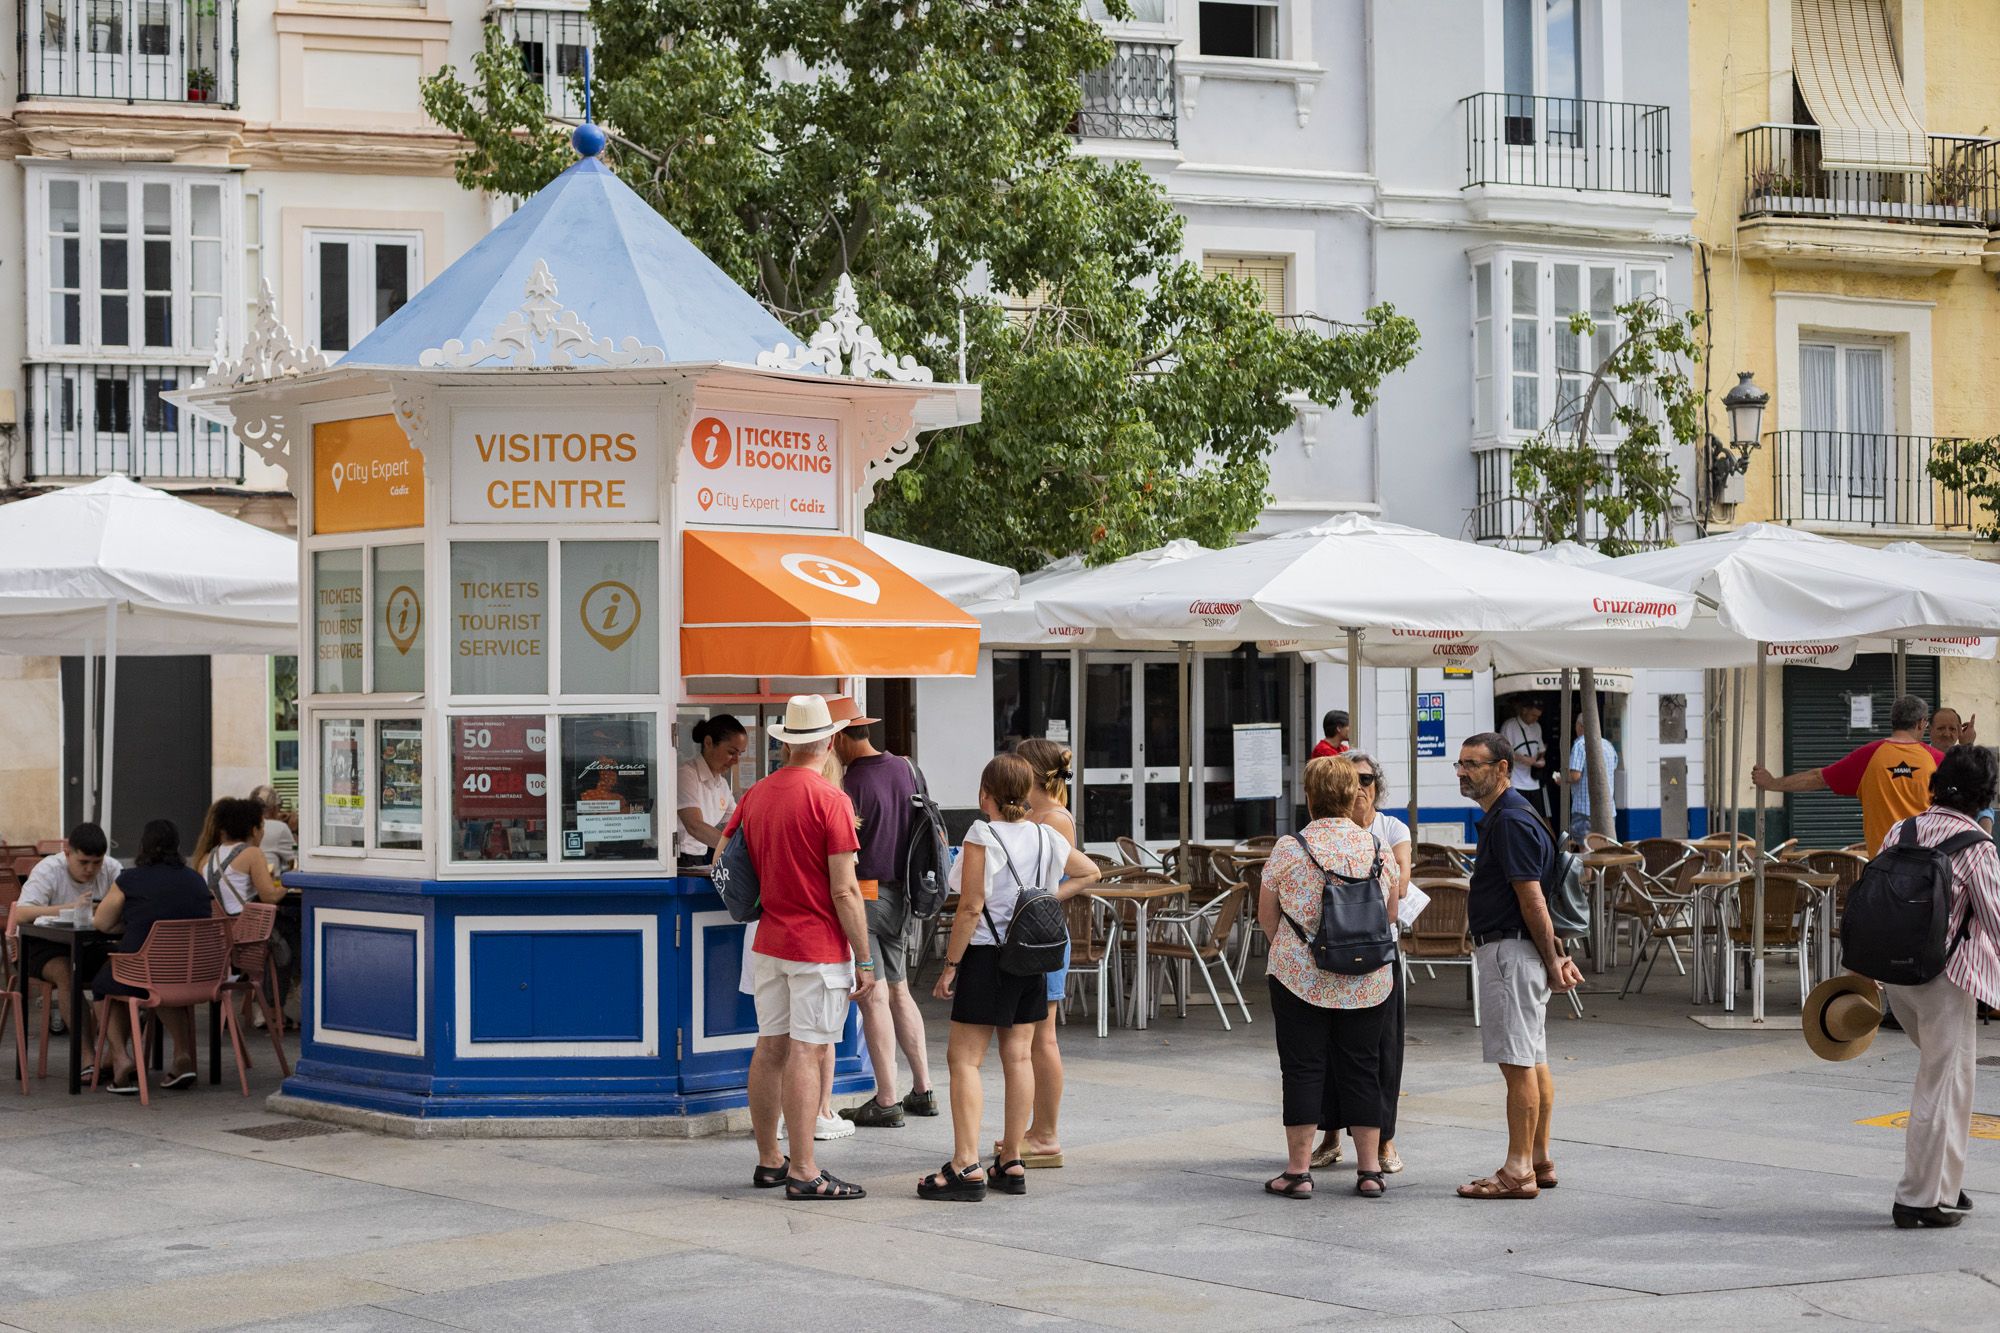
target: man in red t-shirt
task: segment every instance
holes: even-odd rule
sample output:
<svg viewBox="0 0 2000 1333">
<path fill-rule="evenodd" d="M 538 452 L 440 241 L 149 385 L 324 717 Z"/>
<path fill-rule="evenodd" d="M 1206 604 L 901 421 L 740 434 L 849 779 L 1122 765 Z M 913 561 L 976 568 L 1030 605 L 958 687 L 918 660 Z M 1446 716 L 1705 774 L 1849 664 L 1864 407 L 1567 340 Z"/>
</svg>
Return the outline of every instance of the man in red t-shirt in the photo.
<svg viewBox="0 0 2000 1333">
<path fill-rule="evenodd" d="M 1760 766 L 1753 768 L 1752 783 L 1769 792 L 1804 792 L 1824 790 L 1858 798 L 1862 806 L 1866 855 L 1876 856 L 1885 833 L 1898 821 L 1915 816 L 1930 807 L 1930 779 L 1943 755 L 1922 741 L 1922 732 L 1930 713 L 1924 699 L 1904 695 L 1892 705 L 1890 721 L 1893 733 L 1885 740 L 1871 741 L 1828 766 L 1776 777 Z"/>
<path fill-rule="evenodd" d="M 785 766 L 746 790 L 724 834 L 742 828 L 759 884 L 762 909 L 752 950 L 753 982 L 759 1033 L 749 1073 L 750 1110 L 760 1159 L 752 1183 L 760 1187 L 784 1186 L 787 1198 L 858 1199 L 865 1191 L 815 1167 L 813 1137 L 820 1105 L 822 1048 L 836 1044 L 845 1028 L 849 999 L 863 999 L 874 986 L 874 967 L 854 858 L 859 845 L 853 807 L 847 796 L 820 776 L 832 735 L 840 728 L 821 696 L 792 697 L 782 720 L 769 726 L 771 736 L 785 745 Z M 777 1128 L 781 1108 L 791 1141 L 789 1159 L 779 1150 Z"/>
<path fill-rule="evenodd" d="M 1327 712 L 1323 719 L 1323 737 L 1313 748 L 1308 757 L 1313 759 L 1344 754 L 1352 748 L 1350 740 L 1350 715 L 1346 710 L 1335 709 Z"/>
</svg>

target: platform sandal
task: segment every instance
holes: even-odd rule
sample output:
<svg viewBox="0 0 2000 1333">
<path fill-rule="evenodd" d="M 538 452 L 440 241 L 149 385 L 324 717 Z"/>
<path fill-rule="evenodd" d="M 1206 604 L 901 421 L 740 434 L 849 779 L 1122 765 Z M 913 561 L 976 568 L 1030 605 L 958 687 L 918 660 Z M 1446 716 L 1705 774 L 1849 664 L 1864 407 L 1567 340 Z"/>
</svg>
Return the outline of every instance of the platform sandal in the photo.
<svg viewBox="0 0 2000 1333">
<path fill-rule="evenodd" d="M 1012 1195 L 1025 1195 L 1028 1187 L 1025 1162 L 1020 1157 L 1002 1162 L 996 1152 L 993 1163 L 986 1175 L 991 1188 Z M 1013 1174 L 1012 1168 L 1020 1168 L 1020 1174 Z"/>
<path fill-rule="evenodd" d="M 988 1190 L 988 1182 L 983 1175 L 974 1177 L 969 1173 L 982 1170 L 977 1161 L 964 1172 L 958 1171 L 952 1162 L 948 1161 L 937 1172 L 920 1179 L 917 1188 L 919 1197 L 927 1200 L 971 1202 L 982 1201 Z"/>
</svg>

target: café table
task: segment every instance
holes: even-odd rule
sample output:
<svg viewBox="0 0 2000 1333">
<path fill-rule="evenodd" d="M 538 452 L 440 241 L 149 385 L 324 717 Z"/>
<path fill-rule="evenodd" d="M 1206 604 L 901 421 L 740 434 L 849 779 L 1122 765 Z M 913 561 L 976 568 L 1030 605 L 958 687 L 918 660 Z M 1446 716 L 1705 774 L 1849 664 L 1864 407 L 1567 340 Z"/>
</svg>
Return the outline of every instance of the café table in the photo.
<svg viewBox="0 0 2000 1333">
<path fill-rule="evenodd" d="M 1697 872 L 1690 881 L 1695 893 L 1690 947 L 1694 965 L 1690 970 L 1692 1002 L 1699 1004 L 1712 1002 L 1708 987 L 1709 960 L 1704 945 L 1704 928 L 1711 923 L 1719 938 L 1726 932 L 1726 923 L 1723 919 L 1723 902 L 1727 889 L 1748 876 L 1749 872 L 1714 869 Z M 1719 966 L 1714 975 L 1722 975 Z"/>
<path fill-rule="evenodd" d="M 1580 859 L 1585 871 L 1590 874 L 1591 938 L 1592 965 L 1594 972 L 1603 973 L 1607 967 L 1606 957 L 1613 935 L 1609 918 L 1608 878 L 1612 870 L 1644 865 L 1644 857 L 1639 853 L 1616 848 L 1584 853 Z"/>
<path fill-rule="evenodd" d="M 1093 896 L 1115 902 L 1132 902 L 1134 909 L 1135 949 L 1135 971 L 1133 996 L 1134 1020 L 1130 1026 L 1143 1030 L 1148 1027 L 1150 993 L 1148 975 L 1148 911 L 1154 902 L 1188 894 L 1189 886 L 1181 883 L 1165 884 L 1149 883 L 1129 884 L 1101 880 L 1089 889 Z"/>
</svg>

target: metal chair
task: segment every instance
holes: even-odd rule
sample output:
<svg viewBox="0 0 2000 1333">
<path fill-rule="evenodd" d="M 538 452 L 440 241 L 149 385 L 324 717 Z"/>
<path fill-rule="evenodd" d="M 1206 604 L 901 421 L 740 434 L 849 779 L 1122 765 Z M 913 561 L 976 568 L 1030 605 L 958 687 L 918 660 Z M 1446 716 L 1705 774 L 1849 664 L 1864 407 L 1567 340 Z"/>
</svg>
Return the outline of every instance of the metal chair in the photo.
<svg viewBox="0 0 2000 1333">
<path fill-rule="evenodd" d="M 1240 883 L 1225 890 L 1196 911 L 1158 914 L 1150 923 L 1161 934 L 1148 943 L 1149 959 L 1197 965 L 1227 1032 L 1232 1026 L 1213 980 L 1213 969 L 1219 969 L 1227 980 L 1246 1024 L 1253 1021 L 1236 979 L 1226 962 L 1226 946 L 1246 896 L 1246 888 Z M 1187 1017 L 1187 986 L 1176 982 L 1181 1018 Z M 1163 977 L 1156 973 L 1153 983 L 1156 989 Z"/>
<path fill-rule="evenodd" d="M 1167 863 L 1163 856 L 1128 836 L 1121 835 L 1113 841 L 1127 864 L 1162 873 L 1167 872 Z"/>
<path fill-rule="evenodd" d="M 1476 959 L 1468 930 L 1468 887 L 1462 882 L 1434 880 L 1415 882 L 1430 898 L 1414 924 L 1401 938 L 1406 983 L 1415 980 L 1411 964 L 1421 965 L 1434 980 L 1436 966 L 1465 966 L 1468 970 L 1468 994 L 1471 1001 L 1475 1027 L 1480 1022 Z"/>
<path fill-rule="evenodd" d="M 1798 878 L 1798 872 L 1788 867 L 1767 867 L 1764 875 L 1764 935 L 1766 952 L 1794 953 L 1798 962 L 1799 999 L 1802 1009 L 1811 989 L 1812 971 L 1808 941 L 1812 889 Z M 1754 878 L 1746 873 L 1736 884 L 1737 911 L 1723 938 L 1726 1008 L 1734 1009 L 1738 954 L 1750 955 L 1754 949 L 1754 920 L 1751 916 Z"/>
<path fill-rule="evenodd" d="M 1071 941 L 1069 986 L 1078 989 L 1086 971 L 1095 973 L 1097 1034 L 1101 1039 L 1108 1035 L 1111 996 L 1119 990 L 1111 974 L 1119 969 L 1119 915 L 1113 902 L 1093 895 L 1078 895 L 1064 903 Z M 1068 994 L 1058 1012 L 1063 1022 L 1067 1021 Z"/>
<path fill-rule="evenodd" d="M 1648 875 L 1645 887 L 1634 886 L 1631 891 L 1647 908 L 1642 920 L 1643 932 L 1634 953 L 1632 964 L 1620 993 L 1621 1000 L 1632 990 L 1635 978 L 1641 992 L 1656 963 L 1663 944 L 1671 951 L 1682 976 L 1687 974 L 1676 942 L 1688 941 L 1692 956 L 1695 931 L 1693 918 L 1698 888 L 1692 881 L 1702 870 L 1701 859 L 1688 853 L 1674 867 L 1672 885 L 1663 885 Z M 1647 963 L 1644 977 L 1638 975 L 1641 962 Z M 1701 967 L 1700 957 L 1694 957 L 1695 966 Z M 1652 950 L 1650 962 L 1646 951 L 1650 945 Z"/>
</svg>

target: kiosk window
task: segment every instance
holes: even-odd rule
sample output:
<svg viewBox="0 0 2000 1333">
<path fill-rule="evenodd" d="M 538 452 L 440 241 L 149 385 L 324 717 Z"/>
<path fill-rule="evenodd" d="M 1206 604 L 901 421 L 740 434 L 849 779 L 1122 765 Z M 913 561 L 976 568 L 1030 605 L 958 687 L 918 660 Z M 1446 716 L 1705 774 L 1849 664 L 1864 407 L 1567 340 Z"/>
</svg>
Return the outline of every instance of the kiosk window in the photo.
<svg viewBox="0 0 2000 1333">
<path fill-rule="evenodd" d="M 359 549 L 320 551 L 313 556 L 313 596 L 315 640 L 314 692 L 322 694 L 360 693 L 363 689 L 363 604 L 362 553 Z"/>
<path fill-rule="evenodd" d="M 547 859 L 548 746 L 545 717 L 537 716 L 462 716 L 449 719 L 452 741 L 453 817 L 451 855 L 459 861 L 534 861 Z"/>
<path fill-rule="evenodd" d="M 547 543 L 537 542 L 454 542 L 451 548 L 452 692 L 463 695 L 538 695 L 548 692 L 547 647 Z"/>
<path fill-rule="evenodd" d="M 657 694 L 659 677 L 658 544 L 650 541 L 591 542 L 565 541 L 561 548 L 563 630 L 561 692 L 574 695 Z"/>
<path fill-rule="evenodd" d="M 562 857 L 566 860 L 656 860 L 659 852 L 656 819 L 656 718 L 651 714 L 605 714 L 560 717 L 561 735 Z"/>
<path fill-rule="evenodd" d="M 423 831 L 422 759 L 423 723 L 421 718 L 383 719 L 377 723 L 377 764 L 376 847 L 387 850 L 421 850 Z"/>
<path fill-rule="evenodd" d="M 420 544 L 376 548 L 373 552 L 372 630 L 373 644 L 373 691 L 391 693 L 422 693 L 424 687 L 423 587 L 424 550 Z"/>
<path fill-rule="evenodd" d="M 319 842 L 326 848 L 362 848 L 365 834 L 365 818 L 362 767 L 362 748 L 365 725 L 360 719 L 324 719 L 320 721 L 319 772 Z"/>
</svg>

